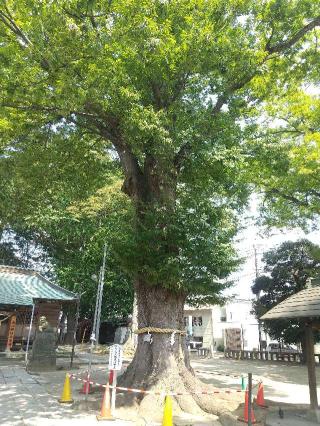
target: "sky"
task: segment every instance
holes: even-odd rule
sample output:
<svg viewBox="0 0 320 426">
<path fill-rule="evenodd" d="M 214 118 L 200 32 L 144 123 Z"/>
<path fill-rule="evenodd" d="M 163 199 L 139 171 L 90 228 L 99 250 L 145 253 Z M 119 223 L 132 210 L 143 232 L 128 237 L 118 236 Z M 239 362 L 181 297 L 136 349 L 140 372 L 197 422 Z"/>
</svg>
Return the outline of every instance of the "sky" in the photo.
<svg viewBox="0 0 320 426">
<path fill-rule="evenodd" d="M 247 212 L 249 218 L 246 221 L 247 227 L 237 236 L 236 248 L 238 249 L 239 255 L 245 258 L 244 262 L 235 273 L 228 277 L 233 280 L 235 284 L 233 288 L 227 290 L 226 295 L 234 295 L 238 298 L 248 299 L 254 297 L 251 291 L 251 286 L 256 275 L 255 258 L 255 248 L 257 255 L 257 265 L 258 273 L 263 273 L 263 264 L 262 259 L 263 253 L 278 246 L 285 241 L 295 241 L 302 238 L 306 238 L 316 244 L 320 245 L 320 231 L 315 231 L 308 233 L 303 232 L 300 228 L 290 229 L 269 229 L 268 236 L 263 228 L 256 225 L 256 221 L 258 217 L 258 203 L 254 196 L 251 201 L 250 206 Z"/>
</svg>

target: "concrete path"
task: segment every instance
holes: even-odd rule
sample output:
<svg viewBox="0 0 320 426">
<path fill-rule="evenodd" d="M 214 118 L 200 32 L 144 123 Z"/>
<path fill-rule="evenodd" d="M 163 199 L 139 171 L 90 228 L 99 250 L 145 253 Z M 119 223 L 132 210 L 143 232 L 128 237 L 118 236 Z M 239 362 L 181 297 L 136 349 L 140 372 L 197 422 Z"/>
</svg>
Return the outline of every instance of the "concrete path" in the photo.
<svg viewBox="0 0 320 426">
<path fill-rule="evenodd" d="M 65 372 L 59 372 L 41 374 L 41 376 L 29 375 L 21 365 L 0 366 L 0 424 L 3 426 L 64 426 L 68 425 L 81 426 L 97 425 L 96 417 L 94 413 L 88 413 L 78 410 L 78 411 L 69 406 L 63 405 L 58 403 L 57 398 L 61 393 Z M 127 421 L 116 421 L 111 423 L 118 426 L 133 425 L 134 423 Z M 83 399 L 84 397 L 77 394 L 76 399 Z"/>
<path fill-rule="evenodd" d="M 200 379 L 207 383 L 211 383 L 216 386 L 235 387 L 239 387 L 240 381 L 240 377 L 234 378 L 223 374 L 239 375 L 237 376 L 246 375 L 251 372 L 255 381 L 262 379 L 264 386 L 265 398 L 281 403 L 302 404 L 309 404 L 309 394 L 307 370 L 306 366 L 288 363 L 276 363 L 255 361 L 237 360 L 231 360 L 221 357 L 214 359 L 192 359 L 192 365 L 196 371 L 200 371 L 197 374 Z M 320 386 L 320 366 L 316 368 L 318 385 Z M 320 401 L 320 388 L 318 388 L 318 397 Z M 222 375 L 213 374 L 209 374 L 215 371 Z"/>
<path fill-rule="evenodd" d="M 316 419 L 313 421 L 307 418 L 306 414 L 298 413 L 285 412 L 283 418 L 279 418 L 279 415 L 276 413 L 269 413 L 267 416 L 265 426 L 319 426 L 319 423 L 316 422 Z"/>
<path fill-rule="evenodd" d="M 82 383 L 72 380 L 73 396 L 76 402 L 73 407 L 62 405 L 56 401 L 61 396 L 66 370 L 31 375 L 26 372 L 22 363 L 17 361 L 0 359 L 0 425 L 5 426 L 64 426 L 68 425 L 81 426 L 97 425 L 96 417 L 101 403 L 102 393 L 98 391 L 88 397 L 88 405 L 83 406 L 84 396 L 78 393 Z M 199 378 L 205 382 L 211 383 L 217 387 L 240 388 L 240 376 L 249 372 L 253 373 L 254 380 L 262 379 L 265 387 L 265 398 L 278 402 L 279 406 L 283 403 L 308 404 L 309 400 L 307 381 L 307 371 L 304 366 L 288 364 L 251 361 L 245 361 L 227 360 L 221 357 L 214 359 L 193 359 L 192 364 Z M 105 356 L 96 355 L 92 371 L 92 381 L 105 384 L 107 371 L 107 361 Z M 87 355 L 81 355 L 82 364 L 79 369 L 73 371 L 80 376 L 85 377 Z M 130 426 L 138 423 L 132 421 L 118 420 L 114 425 Z M 209 425 L 218 424 L 218 422 L 203 422 L 193 424 Z M 320 367 L 317 367 L 317 375 L 320 384 Z M 142 425 L 154 425 L 145 421 Z M 123 415 L 123 419 L 133 419 Z"/>
</svg>

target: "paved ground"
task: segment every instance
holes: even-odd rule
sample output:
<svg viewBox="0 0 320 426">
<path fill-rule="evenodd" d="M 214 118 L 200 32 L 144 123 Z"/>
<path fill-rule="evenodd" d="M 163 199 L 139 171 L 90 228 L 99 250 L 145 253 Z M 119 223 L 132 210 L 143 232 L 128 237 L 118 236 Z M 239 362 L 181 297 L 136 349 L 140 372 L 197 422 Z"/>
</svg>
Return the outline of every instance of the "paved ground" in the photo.
<svg viewBox="0 0 320 426">
<path fill-rule="evenodd" d="M 75 408 L 62 405 L 57 402 L 57 398 L 60 396 L 65 375 L 65 371 L 47 372 L 40 375 L 30 375 L 24 369 L 22 363 L 14 360 L 9 361 L 2 358 L 0 362 L 0 424 L 4 426 L 49 426 L 84 425 L 88 426 L 97 424 L 95 415 L 99 409 L 99 392 L 90 397 L 86 407 L 84 403 L 84 396 L 77 393 L 81 386 L 80 382 L 73 382 L 73 395 L 77 403 Z M 198 375 L 204 382 L 211 383 L 218 387 L 240 388 L 240 377 L 232 377 L 224 374 L 239 375 L 252 372 L 255 380 L 262 378 L 265 386 L 265 397 L 279 403 L 308 404 L 307 372 L 305 367 L 297 365 L 251 361 L 238 361 L 219 358 L 207 360 L 194 359 L 192 363 Z M 106 356 L 95 355 L 94 360 L 92 379 L 103 384 L 106 379 L 106 365 L 100 363 L 106 361 Z M 83 364 L 75 372 L 82 376 L 86 366 L 87 354 L 80 354 L 80 360 Z M 134 422 L 120 420 L 112 424 L 119 425 L 134 425 Z M 198 425 L 218 425 L 218 422 L 194 422 Z M 320 382 L 320 366 L 317 370 L 319 384 Z M 216 371 L 220 374 L 210 374 Z"/>
<path fill-rule="evenodd" d="M 264 384 L 265 398 L 281 403 L 304 404 L 309 404 L 309 396 L 307 368 L 304 366 L 288 363 L 276 363 L 255 361 L 227 360 L 223 358 L 199 360 L 193 359 L 193 367 L 197 370 L 206 372 L 196 374 L 204 381 L 218 386 L 237 387 L 240 382 L 240 378 L 234 378 L 226 376 L 208 374 L 213 371 L 217 371 L 221 374 L 222 373 L 238 375 L 246 375 L 250 371 L 253 375 L 253 379 L 256 380 L 262 379 Z M 316 367 L 318 384 L 320 384 L 320 367 Z M 320 401 L 320 388 L 317 395 Z"/>
<path fill-rule="evenodd" d="M 20 362 L 11 361 L 8 366 L 8 362 L 1 360 L 0 367 L 0 424 L 3 426 L 56 426 L 75 425 L 80 426 L 97 425 L 96 415 L 99 412 L 91 410 L 89 414 L 81 406 L 78 411 L 67 405 L 59 404 L 57 400 L 61 393 L 65 375 L 65 371 L 61 371 L 46 373 L 39 375 L 31 375 L 26 372 Z M 76 392 L 82 386 L 73 384 L 74 391 L 74 399 L 79 402 L 85 398 L 81 395 Z M 116 421 L 111 424 L 120 426 L 133 425 L 133 422 L 123 421 Z"/>
</svg>

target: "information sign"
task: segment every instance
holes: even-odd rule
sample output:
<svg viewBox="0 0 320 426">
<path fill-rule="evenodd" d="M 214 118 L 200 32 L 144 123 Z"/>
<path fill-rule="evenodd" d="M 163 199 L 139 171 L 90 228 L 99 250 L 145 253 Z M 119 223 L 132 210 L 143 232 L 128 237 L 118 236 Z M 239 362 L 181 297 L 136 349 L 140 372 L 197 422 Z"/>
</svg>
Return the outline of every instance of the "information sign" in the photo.
<svg viewBox="0 0 320 426">
<path fill-rule="evenodd" d="M 121 370 L 122 364 L 123 353 L 122 348 L 119 344 L 116 344 L 110 347 L 109 358 L 109 370 L 113 370 L 117 371 Z"/>
</svg>

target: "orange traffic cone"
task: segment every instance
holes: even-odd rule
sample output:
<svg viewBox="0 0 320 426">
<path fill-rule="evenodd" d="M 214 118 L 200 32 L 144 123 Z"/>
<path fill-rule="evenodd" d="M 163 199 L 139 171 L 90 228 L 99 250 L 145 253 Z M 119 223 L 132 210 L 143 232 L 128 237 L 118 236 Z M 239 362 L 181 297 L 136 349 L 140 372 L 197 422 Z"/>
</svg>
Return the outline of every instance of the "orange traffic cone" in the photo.
<svg viewBox="0 0 320 426">
<path fill-rule="evenodd" d="M 98 415 L 96 416 L 97 420 L 101 421 L 102 420 L 107 420 L 111 421 L 115 420 L 111 413 L 110 395 L 109 388 L 109 383 L 107 383 L 104 394 L 102 403 L 100 415 Z"/>
<path fill-rule="evenodd" d="M 84 394 L 89 394 L 93 393 L 93 391 L 92 387 L 90 383 L 90 377 L 88 373 L 87 372 L 86 382 L 85 380 L 82 388 L 79 392 L 79 393 Z"/>
<path fill-rule="evenodd" d="M 243 418 L 241 418 L 237 419 L 243 422 L 248 423 L 249 417 L 249 412 L 248 414 L 249 409 L 248 404 L 248 390 L 246 390 L 245 393 L 245 401 L 244 414 Z M 251 405 L 251 423 L 254 424 L 256 423 L 256 420 L 254 414 L 253 408 Z"/>
<path fill-rule="evenodd" d="M 256 404 L 262 408 L 267 408 L 269 407 L 265 404 L 264 395 L 264 391 L 263 384 L 264 383 L 260 382 L 258 388 L 256 400 Z"/>
</svg>

